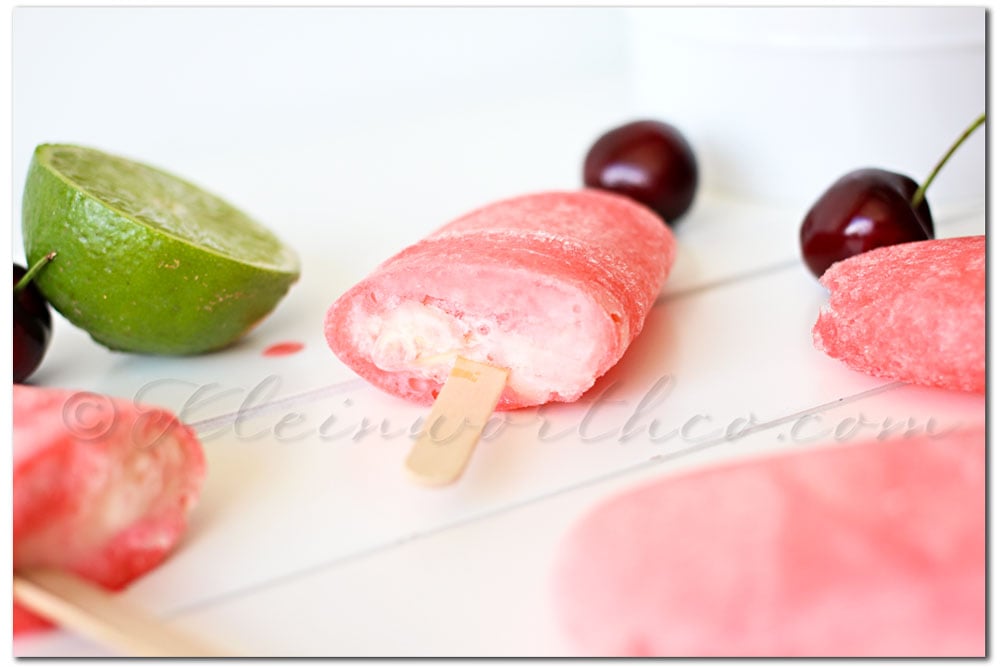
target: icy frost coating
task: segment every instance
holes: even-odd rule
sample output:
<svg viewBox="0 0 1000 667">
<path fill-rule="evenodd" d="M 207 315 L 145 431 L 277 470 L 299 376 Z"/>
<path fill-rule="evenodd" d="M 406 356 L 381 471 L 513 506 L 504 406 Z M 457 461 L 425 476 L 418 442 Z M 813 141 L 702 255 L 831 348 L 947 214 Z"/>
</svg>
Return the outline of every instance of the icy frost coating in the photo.
<svg viewBox="0 0 1000 667">
<path fill-rule="evenodd" d="M 923 385 L 983 393 L 985 389 L 986 335 L 986 298 L 985 236 L 975 236 L 900 244 L 876 249 L 832 265 L 820 280 L 830 291 L 830 303 L 822 310 L 812 332 L 816 347 L 859 371 L 872 375 Z"/>
<path fill-rule="evenodd" d="M 527 195 L 495 203 L 461 217 L 381 264 L 372 274 L 337 300 L 326 315 L 326 337 L 334 353 L 361 376 L 393 395 L 425 403 L 432 402 L 458 355 L 510 369 L 510 377 L 497 408 L 510 409 L 557 401 L 574 401 L 618 361 L 641 328 L 674 259 L 673 234 L 653 212 L 623 197 L 594 190 Z"/>
<path fill-rule="evenodd" d="M 13 567 L 46 566 L 69 570 L 111 589 L 119 589 L 160 563 L 180 538 L 186 526 L 187 515 L 197 499 L 205 472 L 203 453 L 195 434 L 166 410 L 136 405 L 132 402 L 89 393 L 37 388 L 14 384 L 13 389 Z M 45 621 L 14 604 L 14 633 L 46 626 Z"/>
<path fill-rule="evenodd" d="M 726 466 L 663 479 L 612 498 L 585 516 L 563 541 L 555 566 L 555 604 L 563 627 L 579 653 L 592 656 L 978 656 L 985 655 L 985 432 L 981 429 L 829 447 Z"/>
</svg>

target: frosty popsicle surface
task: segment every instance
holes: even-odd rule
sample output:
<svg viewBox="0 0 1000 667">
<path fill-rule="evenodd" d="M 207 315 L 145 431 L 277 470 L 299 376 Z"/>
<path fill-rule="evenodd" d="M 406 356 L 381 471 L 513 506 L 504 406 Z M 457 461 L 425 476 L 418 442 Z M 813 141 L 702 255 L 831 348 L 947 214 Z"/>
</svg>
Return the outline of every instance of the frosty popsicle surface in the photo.
<svg viewBox="0 0 1000 667">
<path fill-rule="evenodd" d="M 455 220 L 382 263 L 374 272 L 339 298 L 328 311 L 325 328 L 328 343 L 337 356 L 366 380 L 394 395 L 425 404 L 432 403 L 458 356 L 509 370 L 508 381 L 496 407 L 502 410 L 538 405 L 553 401 L 575 401 L 618 361 L 640 330 L 674 259 L 674 235 L 652 211 L 621 196 L 592 190 L 526 195 L 487 205 Z"/>
<path fill-rule="evenodd" d="M 814 346 L 854 369 L 878 377 L 940 388 L 982 393 L 986 390 L 986 237 L 981 235 L 898 244 L 876 249 L 836 263 L 822 275 L 821 283 L 830 289 L 830 300 L 820 313 L 813 330 Z"/>
<path fill-rule="evenodd" d="M 554 607 L 569 640 L 581 656 L 982 656 L 986 649 L 986 516 L 985 430 L 972 426 L 931 434 L 906 435 L 802 450 L 663 477 L 604 501 L 583 517 L 565 537 L 554 568 Z"/>
</svg>

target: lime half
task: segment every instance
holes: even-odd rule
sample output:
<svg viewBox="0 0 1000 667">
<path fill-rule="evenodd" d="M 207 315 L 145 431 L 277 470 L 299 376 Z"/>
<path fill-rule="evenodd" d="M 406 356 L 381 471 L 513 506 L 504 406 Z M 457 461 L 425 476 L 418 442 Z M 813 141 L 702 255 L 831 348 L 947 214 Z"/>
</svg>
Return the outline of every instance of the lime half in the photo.
<svg viewBox="0 0 1000 667">
<path fill-rule="evenodd" d="M 270 231 L 218 197 L 161 170 L 89 148 L 67 145 L 41 145 L 35 150 L 23 196 L 22 223 L 26 254 L 30 265 L 52 250 L 59 254 L 36 279 L 37 286 L 58 311 L 110 349 L 155 354 L 194 354 L 221 348 L 236 340 L 274 308 L 300 274 L 296 254 Z"/>
</svg>

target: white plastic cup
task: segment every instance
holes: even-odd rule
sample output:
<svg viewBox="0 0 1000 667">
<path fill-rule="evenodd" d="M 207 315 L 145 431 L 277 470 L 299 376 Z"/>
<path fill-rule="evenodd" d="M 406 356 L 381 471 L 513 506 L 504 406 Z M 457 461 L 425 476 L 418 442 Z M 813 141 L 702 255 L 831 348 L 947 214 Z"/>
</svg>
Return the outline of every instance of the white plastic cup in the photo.
<svg viewBox="0 0 1000 667">
<path fill-rule="evenodd" d="M 632 69 L 637 117 L 657 118 L 677 126 L 691 142 L 698 157 L 702 187 L 760 201 L 807 207 L 842 174 L 861 167 L 879 167 L 904 173 L 920 183 L 959 134 L 986 108 L 986 10 L 982 8 L 646 8 L 630 10 Z M 985 132 L 982 128 L 961 147 L 934 182 L 928 194 L 931 205 L 979 206 L 985 201 Z"/>
</svg>

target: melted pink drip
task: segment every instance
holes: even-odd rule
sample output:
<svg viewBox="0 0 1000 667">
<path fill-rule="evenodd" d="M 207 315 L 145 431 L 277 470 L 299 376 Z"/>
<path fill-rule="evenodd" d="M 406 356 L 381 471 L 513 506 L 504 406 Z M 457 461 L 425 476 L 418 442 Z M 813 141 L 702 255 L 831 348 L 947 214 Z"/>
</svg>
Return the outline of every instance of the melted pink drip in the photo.
<svg viewBox="0 0 1000 667">
<path fill-rule="evenodd" d="M 304 348 L 304 344 L 297 342 L 282 342 L 270 346 L 263 351 L 263 355 L 272 357 L 285 356 L 297 353 Z"/>
</svg>

